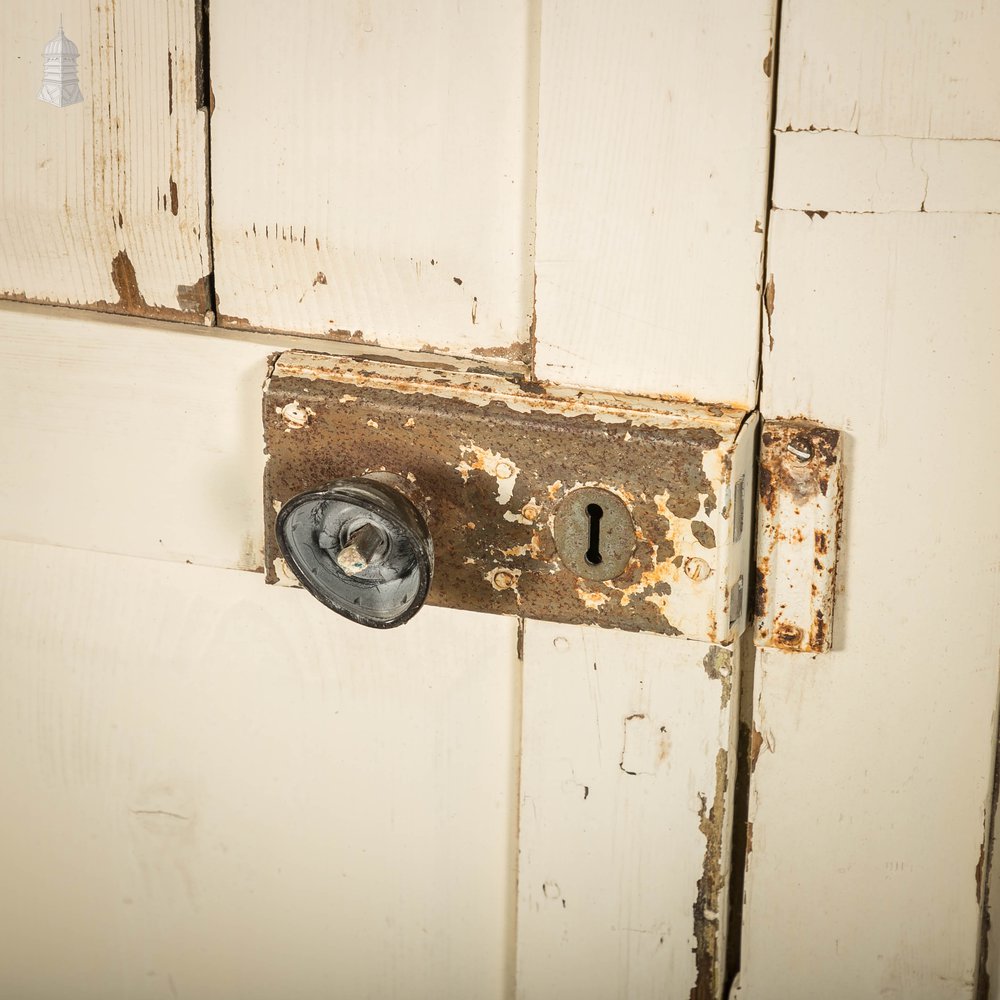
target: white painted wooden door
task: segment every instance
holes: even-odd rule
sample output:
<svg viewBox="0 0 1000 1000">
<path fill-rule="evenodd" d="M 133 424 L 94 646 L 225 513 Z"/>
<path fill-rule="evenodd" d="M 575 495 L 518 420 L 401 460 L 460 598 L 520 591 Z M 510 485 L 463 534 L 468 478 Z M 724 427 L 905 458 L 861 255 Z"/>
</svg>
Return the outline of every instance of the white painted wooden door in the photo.
<svg viewBox="0 0 1000 1000">
<path fill-rule="evenodd" d="M 829 6 L 785 0 L 776 48 L 773 3 L 546 0 L 444 3 L 193 0 L 7 0 L 0 20 L 0 482 L 0 773 L 10 819 L 1 830 L 0 994 L 21 997 L 719 998 L 738 959 L 740 997 L 973 996 L 988 868 L 997 688 L 996 465 L 985 460 L 996 420 L 997 84 L 989 62 L 1000 32 L 997 4 Z M 771 418 L 806 415 L 845 431 L 848 496 L 834 653 L 817 658 L 761 654 L 700 643 L 428 608 L 402 632 L 374 635 L 345 624 L 302 593 L 262 585 L 260 393 L 269 353 L 294 345 L 351 353 L 424 352 L 556 384 L 755 407 Z M 730 853 L 740 720 L 752 765 L 741 949 L 727 937 L 730 888 L 744 861 Z M 60 27 L 78 48 L 82 102 L 62 108 L 38 101 L 43 48 Z M 767 324 L 760 324 L 767 229 Z M 771 84 L 778 77 L 773 166 Z"/>
<path fill-rule="evenodd" d="M 428 350 L 559 383 L 753 405 L 768 145 L 770 2 L 700 8 L 641 2 L 625 17 L 601 4 L 516 0 L 495 5 L 229 2 L 170 1 L 153 12 L 136 2 L 64 4 L 63 29 L 78 45 L 83 104 L 60 109 L 33 100 L 41 47 L 60 23 L 55 3 L 15 3 L 5 8 L 2 292 L 11 297 L 218 325 L 205 333 L 23 306 L 3 308 L 3 699 L 4 782 L 17 823 L 6 828 L 4 991 L 17 995 L 491 997 L 722 995 L 739 657 L 708 645 L 428 609 L 403 632 L 383 637 L 351 628 L 300 593 L 263 588 L 261 566 L 259 393 L 268 354 L 307 334 L 338 350 Z"/>
</svg>

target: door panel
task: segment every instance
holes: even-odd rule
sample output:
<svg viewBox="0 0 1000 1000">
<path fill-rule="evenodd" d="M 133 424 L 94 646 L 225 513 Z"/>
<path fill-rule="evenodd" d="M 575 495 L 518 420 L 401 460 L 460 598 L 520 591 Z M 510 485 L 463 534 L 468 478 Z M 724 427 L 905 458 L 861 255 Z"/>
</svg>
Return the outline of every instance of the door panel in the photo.
<svg viewBox="0 0 1000 1000">
<path fill-rule="evenodd" d="M 33 544 L 6 543 L 3 654 L 17 665 L 7 676 L 10 764 L 25 825 L 11 832 L 9 857 L 30 856 L 17 896 L 44 889 L 22 919 L 14 987 L 44 966 L 55 994 L 71 981 L 101 984 L 95 994 L 131 996 L 185 982 L 195 997 L 296 995 L 449 996 L 722 996 L 740 657 L 688 640 L 524 623 L 520 646 L 528 684 L 520 696 L 515 620 L 425 610 L 405 632 L 378 636 L 347 627 L 304 595 L 211 567 L 260 567 L 260 392 L 269 354 L 291 340 L 245 332 L 191 334 L 15 307 L 0 313 L 4 359 L 18 386 L 7 399 L 1 535 Z M 277 5 L 214 0 L 211 13 L 213 237 L 220 322 L 337 340 L 336 350 L 413 347 L 529 372 L 537 333 L 539 379 L 605 389 L 753 405 L 760 335 L 758 303 L 770 103 L 772 3 L 682 8 L 642 2 L 622 18 L 592 4 L 509 2 L 485 9 L 436 2 L 415 12 L 387 3 Z M 84 858 L 81 892 L 60 916 L 62 933 L 82 942 L 61 965 L 45 964 L 44 924 L 72 864 Z M 518 740 L 523 753 L 520 800 L 513 781 Z M 521 922 L 514 954 L 514 880 Z"/>
<path fill-rule="evenodd" d="M 532 260 L 537 82 L 537 30 L 530 0 L 463 6 L 440 0 L 413 8 L 384 0 L 344 3 L 215 0 L 212 4 L 212 84 L 216 103 L 212 121 L 213 224 L 220 323 L 288 330 L 334 339 L 526 361 L 532 314 Z"/>
<path fill-rule="evenodd" d="M 708 997 L 720 995 L 724 959 L 735 746 L 737 660 L 733 651 L 701 643 L 528 621 L 525 627 L 517 970 L 518 996 L 526 1000 L 567 998 Z"/>
<path fill-rule="evenodd" d="M 1000 136 L 1000 78 L 995 71 L 995 51 L 1000 32 L 1000 4 L 993 0 L 953 0 L 947 3 L 912 3 L 907 0 L 890 0 L 877 4 L 854 0 L 833 4 L 817 4 L 802 0 L 786 0 L 782 7 L 781 55 L 776 129 L 802 131 L 831 129 L 869 135 L 971 139 L 994 139 Z"/>
<path fill-rule="evenodd" d="M 768 179 L 773 0 L 687 4 L 648 0 L 630 5 L 626 16 L 619 6 L 590 0 L 547 0 L 543 3 L 538 180 L 536 371 L 540 379 L 654 394 L 672 394 L 753 407 L 757 378 L 759 293 Z"/>
<path fill-rule="evenodd" d="M 234 998 L 314 997 L 499 998 L 509 995 L 512 977 L 518 674 L 514 620 L 428 608 L 404 631 L 375 634 L 352 627 L 299 591 L 264 587 L 258 575 L 0 541 L 0 636 L 0 773 L 8 817 L 0 837 L 5 864 L 0 915 L 5 944 L 0 978 L 4 995 L 21 997 Z"/>
<path fill-rule="evenodd" d="M 756 765 L 751 784 L 752 851 L 749 858 L 740 999 L 790 996 L 971 998 L 974 993 L 995 743 L 1000 592 L 995 566 L 1000 550 L 994 515 L 1000 482 L 995 463 L 981 461 L 998 409 L 995 381 L 983 376 L 997 367 L 999 218 L 959 213 L 828 214 L 824 219 L 793 210 L 772 213 L 769 259 L 774 285 L 770 351 L 764 357 L 764 417 L 802 414 L 845 430 L 846 495 L 833 652 L 809 658 L 764 649 L 758 662 L 753 741 Z"/>
<path fill-rule="evenodd" d="M 4 104 L 0 124 L 0 296 L 85 306 L 102 310 L 201 323 L 209 312 L 210 253 L 207 223 L 206 143 L 207 115 L 200 78 L 199 5 L 192 0 L 167 0 L 154 4 L 125 0 L 103 4 L 84 0 L 6 0 L 0 9 L 0 88 Z M 61 17 L 67 38 L 79 49 L 78 72 L 83 102 L 60 107 L 37 100 L 43 76 L 42 50 L 59 29 Z"/>
</svg>

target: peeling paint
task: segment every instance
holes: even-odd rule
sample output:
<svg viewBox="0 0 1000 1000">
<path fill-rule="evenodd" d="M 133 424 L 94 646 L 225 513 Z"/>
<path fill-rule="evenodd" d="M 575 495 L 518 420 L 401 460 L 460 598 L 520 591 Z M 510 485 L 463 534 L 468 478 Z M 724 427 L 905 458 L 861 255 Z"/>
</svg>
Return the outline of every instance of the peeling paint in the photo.
<svg viewBox="0 0 1000 1000">
<path fill-rule="evenodd" d="M 702 874 L 697 883 L 697 896 L 693 906 L 693 931 L 695 939 L 696 979 L 689 996 L 691 1000 L 714 1000 L 718 995 L 721 985 L 718 980 L 723 957 L 719 952 L 719 939 L 722 916 L 720 909 L 723 885 L 723 846 L 725 799 L 728 782 L 728 752 L 721 747 L 716 754 L 714 795 L 710 807 L 706 795 L 700 793 L 699 829 L 707 841 Z"/>
<path fill-rule="evenodd" d="M 843 501 L 840 432 L 805 421 L 767 421 L 762 433 L 758 488 L 760 504 L 757 538 L 757 584 L 755 598 L 755 642 L 759 646 L 797 652 L 824 652 L 832 648 L 832 625 L 835 601 L 836 561 Z"/>
<path fill-rule="evenodd" d="M 509 591 L 517 595 L 517 610 L 528 617 L 686 636 L 716 642 L 731 641 L 726 605 L 732 552 L 726 541 L 732 532 L 731 487 L 737 434 L 746 427 L 745 412 L 671 406 L 663 400 L 642 401 L 645 409 L 632 409 L 632 399 L 608 394 L 527 389 L 501 376 L 385 363 L 365 358 L 326 357 L 308 352 L 286 352 L 277 359 L 266 390 L 264 417 L 269 458 L 265 475 L 266 498 L 281 500 L 335 477 L 377 467 L 401 476 L 414 473 L 428 502 L 436 558 L 435 579 L 427 603 L 509 614 L 513 607 Z M 636 543 L 621 575 L 610 581 L 577 577 L 558 557 L 554 532 L 558 506 L 572 489 L 596 486 L 621 499 L 629 508 Z M 315 412 L 292 446 L 278 411 L 293 402 Z M 274 554 L 273 526 L 267 526 L 268 559 Z"/>
<path fill-rule="evenodd" d="M 721 702 L 721 710 L 725 711 L 731 698 L 733 679 L 733 654 L 731 649 L 727 649 L 713 645 L 703 659 L 703 666 L 708 677 L 721 682 L 722 691 Z"/>
<path fill-rule="evenodd" d="M 483 471 L 497 480 L 497 502 L 502 505 L 508 505 L 511 501 L 519 470 L 511 459 L 487 449 L 480 448 L 471 442 L 460 447 L 462 456 L 472 455 L 471 460 L 464 458 L 456 465 L 456 470 L 462 475 L 463 481 L 468 481 L 469 473 L 473 471 Z"/>
</svg>

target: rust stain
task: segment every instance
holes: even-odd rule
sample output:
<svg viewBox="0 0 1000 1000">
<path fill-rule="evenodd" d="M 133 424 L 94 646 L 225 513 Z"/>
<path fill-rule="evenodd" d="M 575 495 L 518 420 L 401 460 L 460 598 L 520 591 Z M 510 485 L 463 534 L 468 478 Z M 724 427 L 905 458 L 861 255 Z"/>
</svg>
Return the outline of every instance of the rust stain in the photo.
<svg viewBox="0 0 1000 1000">
<path fill-rule="evenodd" d="M 267 503 L 280 502 L 320 482 L 370 468 L 415 475 L 428 496 L 434 497 L 432 530 L 437 567 L 428 603 L 498 613 L 515 611 L 511 587 L 499 593 L 490 574 L 494 569 L 517 570 L 517 610 L 532 618 L 712 639 L 717 589 L 711 564 L 692 576 L 690 555 L 714 559 L 712 552 L 699 546 L 688 523 L 674 511 L 699 512 L 715 494 L 716 471 L 708 479 L 704 467 L 725 466 L 721 456 L 739 421 L 729 429 L 703 414 L 661 427 L 647 422 L 652 411 L 627 409 L 623 400 L 593 402 L 589 395 L 527 390 L 516 381 L 495 376 L 445 372 L 430 358 L 431 371 L 289 351 L 268 383 L 264 420 L 270 458 L 266 475 Z M 637 545 L 623 573 L 612 581 L 586 581 L 565 570 L 557 554 L 553 531 L 558 505 L 569 490 L 585 485 L 608 489 L 630 505 Z M 292 452 L 275 411 L 294 399 L 316 411 L 307 441 L 298 441 Z M 268 567 L 276 554 L 272 524 L 267 531 Z M 377 436 L 365 424 L 375 416 L 380 424 Z"/>
<path fill-rule="evenodd" d="M 802 420 L 773 420 L 766 423 L 761 435 L 758 486 L 761 516 L 759 525 L 755 596 L 757 645 L 798 652 L 823 652 L 829 649 L 835 596 L 836 551 L 843 500 L 841 488 L 841 432 Z"/>
<path fill-rule="evenodd" d="M 473 347 L 470 352 L 477 357 L 499 358 L 523 364 L 527 364 L 530 359 L 530 345 L 522 341 L 516 341 L 510 345 L 491 347 Z"/>
<path fill-rule="evenodd" d="M 707 676 L 711 679 L 720 681 L 722 689 L 721 706 L 723 712 L 727 707 L 731 698 L 733 677 L 733 655 L 731 650 L 713 645 L 702 660 Z"/>
<path fill-rule="evenodd" d="M 773 273 L 769 278 L 764 291 L 764 303 L 766 315 L 767 329 L 769 341 L 769 351 L 773 351 L 774 347 L 774 340 L 772 330 L 772 319 L 775 295 L 775 285 Z"/>
<path fill-rule="evenodd" d="M 719 912 L 723 885 L 723 867 L 722 863 L 725 799 L 728 782 L 728 752 L 721 747 L 716 754 L 716 779 L 714 796 L 710 807 L 706 795 L 700 793 L 699 828 L 707 841 L 702 874 L 697 885 L 697 896 L 693 906 L 693 928 L 695 940 L 696 979 L 689 995 L 690 1000 L 714 1000 L 719 991 L 719 975 L 724 956 L 719 954 L 719 932 L 723 915 Z"/>
</svg>

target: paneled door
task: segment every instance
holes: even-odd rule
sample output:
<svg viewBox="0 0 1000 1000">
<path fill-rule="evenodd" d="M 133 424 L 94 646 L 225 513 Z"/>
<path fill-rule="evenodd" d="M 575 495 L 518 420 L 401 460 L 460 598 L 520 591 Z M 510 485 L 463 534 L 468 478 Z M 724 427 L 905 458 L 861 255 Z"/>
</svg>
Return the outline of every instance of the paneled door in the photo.
<svg viewBox="0 0 1000 1000">
<path fill-rule="evenodd" d="M 293 347 L 504 373 L 531 385 L 663 397 L 749 412 L 756 407 L 774 55 L 772 0 L 691 5 L 640 0 L 625 9 L 591 0 L 251 2 L 10 0 L 0 14 L 3 91 L 0 244 L 3 462 L 0 466 L 0 771 L 12 822 L 4 825 L 1 991 L 8 996 L 501 998 L 722 997 L 726 965 L 741 647 L 429 607 L 401 631 L 376 634 L 345 623 L 300 591 L 264 586 L 260 401 L 270 353 Z M 44 82 L 69 87 L 74 73 L 82 99 L 37 99 Z"/>
</svg>

